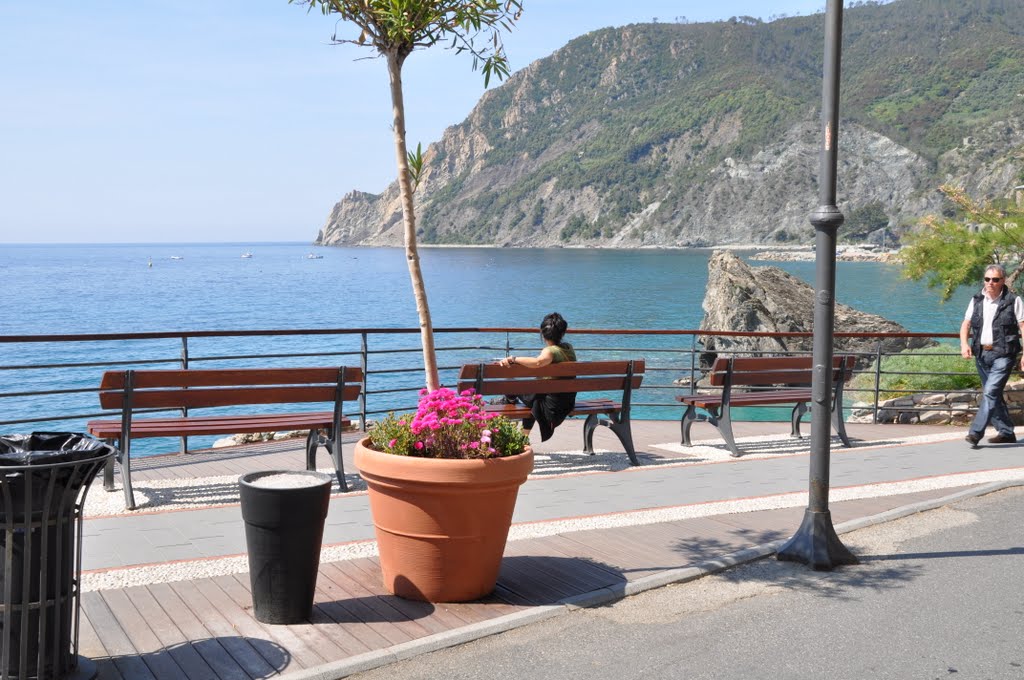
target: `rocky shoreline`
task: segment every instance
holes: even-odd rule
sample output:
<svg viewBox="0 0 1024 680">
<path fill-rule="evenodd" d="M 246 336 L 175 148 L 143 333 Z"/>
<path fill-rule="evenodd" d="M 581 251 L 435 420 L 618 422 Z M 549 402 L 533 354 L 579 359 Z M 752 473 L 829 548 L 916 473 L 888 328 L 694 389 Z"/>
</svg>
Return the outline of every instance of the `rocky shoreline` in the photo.
<svg viewBox="0 0 1024 680">
<path fill-rule="evenodd" d="M 836 250 L 836 261 L 873 262 L 894 263 L 898 262 L 899 250 L 881 250 L 860 246 L 838 246 Z M 816 255 L 814 249 L 807 248 L 780 250 L 765 250 L 754 253 L 748 259 L 752 261 L 814 261 Z"/>
</svg>

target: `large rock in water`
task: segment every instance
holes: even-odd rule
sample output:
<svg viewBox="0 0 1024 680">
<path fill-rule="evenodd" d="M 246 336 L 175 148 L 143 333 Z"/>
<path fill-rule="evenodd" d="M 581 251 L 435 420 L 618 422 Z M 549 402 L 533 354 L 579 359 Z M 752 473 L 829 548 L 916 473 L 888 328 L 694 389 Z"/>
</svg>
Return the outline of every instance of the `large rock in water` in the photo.
<svg viewBox="0 0 1024 680">
<path fill-rule="evenodd" d="M 812 286 L 777 267 L 751 267 L 729 251 L 716 251 L 709 260 L 707 289 L 703 303 L 704 317 L 699 330 L 767 332 L 811 332 L 813 327 L 814 290 Z M 700 336 L 706 351 L 701 356 L 701 365 L 709 368 L 718 352 L 736 352 L 747 355 L 767 355 L 812 352 L 812 337 L 754 337 Z M 906 328 L 881 316 L 860 311 L 837 302 L 835 306 L 835 332 L 888 333 L 908 332 Z M 836 338 L 835 351 L 870 355 L 858 357 L 858 366 L 870 365 L 877 348 L 878 338 Z M 882 352 L 891 353 L 937 344 L 928 338 L 887 338 L 882 341 Z"/>
</svg>

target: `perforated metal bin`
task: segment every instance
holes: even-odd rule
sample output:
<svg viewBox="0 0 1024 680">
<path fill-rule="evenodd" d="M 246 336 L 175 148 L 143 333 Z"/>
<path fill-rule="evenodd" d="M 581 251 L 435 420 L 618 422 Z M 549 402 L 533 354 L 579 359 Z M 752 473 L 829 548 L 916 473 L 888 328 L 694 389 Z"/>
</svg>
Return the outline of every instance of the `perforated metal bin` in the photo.
<svg viewBox="0 0 1024 680">
<path fill-rule="evenodd" d="M 89 485 L 114 451 L 114 447 L 86 435 L 74 433 L 35 433 L 27 435 L 0 436 L 0 596 L 0 679 L 33 680 L 95 677 L 95 664 L 78 656 L 79 590 L 81 568 L 82 510 Z"/>
</svg>

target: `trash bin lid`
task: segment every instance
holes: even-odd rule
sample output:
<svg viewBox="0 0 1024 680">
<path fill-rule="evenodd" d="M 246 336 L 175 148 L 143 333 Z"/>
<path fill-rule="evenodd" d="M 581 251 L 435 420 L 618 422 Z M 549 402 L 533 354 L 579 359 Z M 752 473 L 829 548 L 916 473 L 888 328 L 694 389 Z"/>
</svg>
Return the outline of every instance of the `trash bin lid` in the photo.
<svg viewBox="0 0 1024 680">
<path fill-rule="evenodd" d="M 29 434 L 0 435 L 0 466 L 46 465 L 50 464 L 78 462 L 108 455 L 116 451 L 113 447 L 84 433 L 66 432 L 34 432 Z"/>
</svg>

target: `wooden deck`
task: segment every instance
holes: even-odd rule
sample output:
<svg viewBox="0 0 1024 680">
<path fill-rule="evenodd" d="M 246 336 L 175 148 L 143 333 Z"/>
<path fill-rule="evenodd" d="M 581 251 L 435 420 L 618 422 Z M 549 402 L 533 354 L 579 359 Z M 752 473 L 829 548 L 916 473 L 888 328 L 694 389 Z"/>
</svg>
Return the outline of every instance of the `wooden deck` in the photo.
<svg viewBox="0 0 1024 680">
<path fill-rule="evenodd" d="M 465 604 L 430 604 L 407 601 L 384 593 L 377 558 L 369 557 L 320 564 L 313 619 L 302 625 L 267 625 L 254 620 L 247 572 L 84 592 L 82 598 L 79 653 L 98 663 L 101 678 L 132 680 L 189 678 L 247 680 L 321 666 L 412 643 L 433 640 L 489 622 L 500 627 L 506 616 L 566 601 L 605 589 L 623 593 L 628 583 L 658 573 L 692 566 L 749 547 L 789 536 L 802 520 L 803 507 L 711 516 L 626 527 L 572 531 L 508 542 L 497 590 L 487 599 Z M 301 441 L 256 444 L 186 455 L 168 455 L 137 459 L 133 473 L 136 479 L 193 479 L 275 468 L 300 469 L 304 463 Z M 921 500 L 945 497 L 955 490 L 949 489 L 831 503 L 834 522 L 869 516 Z M 634 439 L 642 463 L 674 455 L 654 445 L 679 440 L 678 421 L 643 421 L 634 427 Z M 851 438 L 880 439 L 951 431 L 943 427 L 850 425 Z M 560 427 L 553 439 L 536 447 L 539 453 L 580 448 L 581 424 Z M 789 423 L 736 423 L 736 437 L 788 431 Z M 654 471 L 641 476 L 607 472 L 609 483 L 647 483 Z M 614 435 L 598 430 L 594 446 L 617 450 Z M 717 437 L 713 428 L 696 425 L 694 439 Z M 346 459 L 351 456 L 351 445 L 345 446 Z M 351 432 L 347 442 L 360 436 Z"/>
<path fill-rule="evenodd" d="M 604 588 L 623 589 L 626 583 L 659 572 L 691 566 L 750 546 L 786 537 L 799 523 L 804 509 L 791 508 L 615 529 L 601 529 L 508 543 L 497 590 L 491 597 L 474 603 L 435 605 L 408 601 L 384 593 L 377 559 L 365 558 L 320 565 L 313 619 L 302 625 L 267 625 L 254 620 L 247 573 L 84 593 L 82 599 L 80 653 L 97 662 L 101 679 L 234 679 L 261 678 L 314 667 L 442 634 L 529 608 L 554 604 Z M 831 507 L 836 522 L 877 514 L 912 502 L 946 496 L 955 490 L 943 490 L 837 503 Z"/>
</svg>

